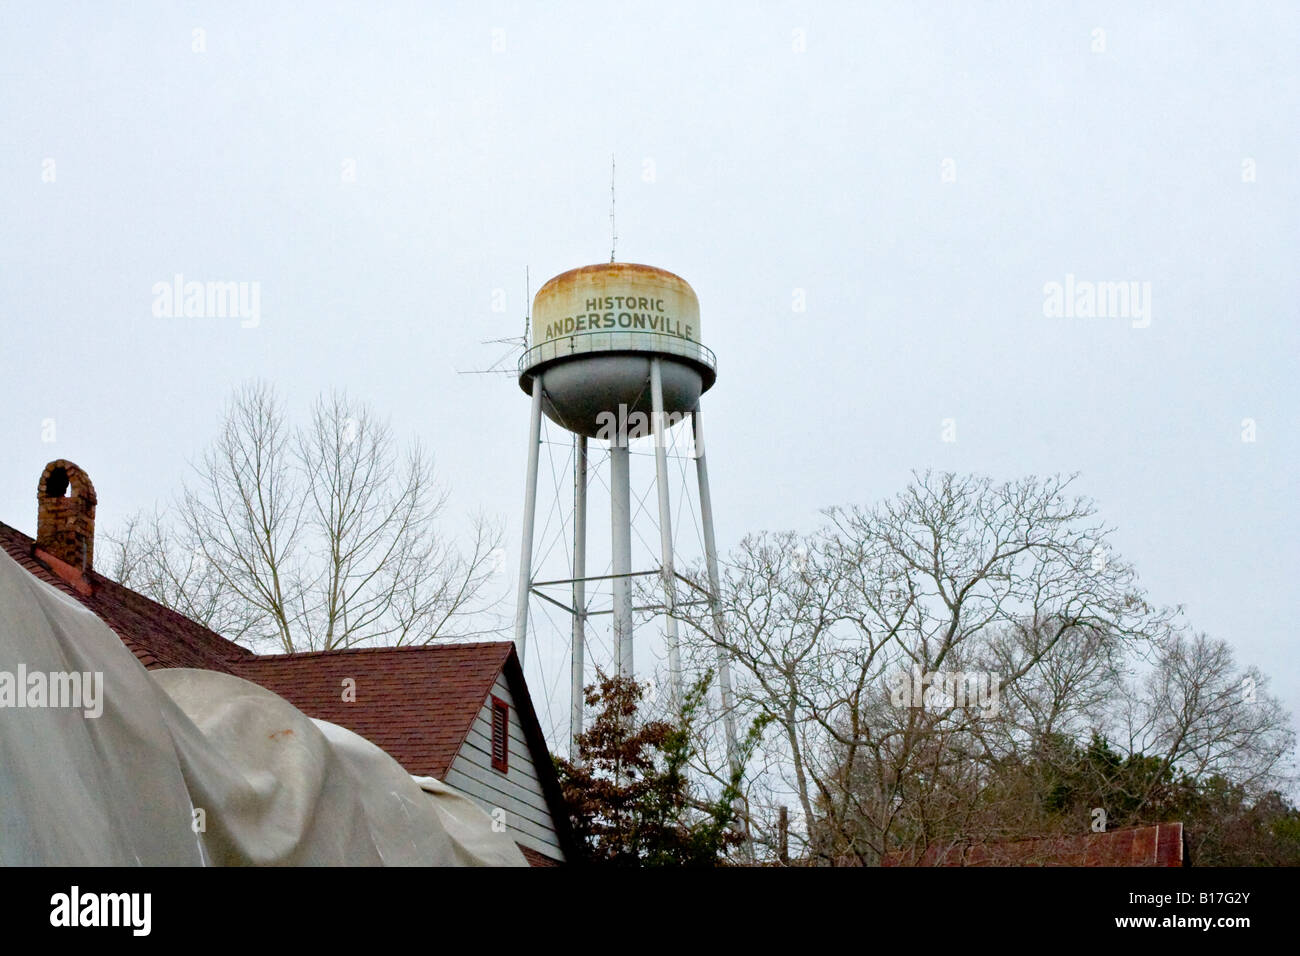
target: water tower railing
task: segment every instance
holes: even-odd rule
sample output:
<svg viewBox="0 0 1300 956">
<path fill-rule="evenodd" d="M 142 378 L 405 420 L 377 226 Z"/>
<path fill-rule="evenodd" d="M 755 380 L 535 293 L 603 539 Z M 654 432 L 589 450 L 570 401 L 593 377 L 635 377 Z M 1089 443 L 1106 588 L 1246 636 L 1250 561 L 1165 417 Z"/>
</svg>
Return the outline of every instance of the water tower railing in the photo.
<svg viewBox="0 0 1300 956">
<path fill-rule="evenodd" d="M 694 341 L 666 333 L 638 331 L 596 331 L 577 333 L 549 340 L 530 348 L 521 356 L 518 367 L 521 374 L 540 364 L 561 358 L 577 355 L 604 352 L 644 352 L 683 357 L 706 366 L 716 372 L 716 357 L 710 349 Z"/>
</svg>

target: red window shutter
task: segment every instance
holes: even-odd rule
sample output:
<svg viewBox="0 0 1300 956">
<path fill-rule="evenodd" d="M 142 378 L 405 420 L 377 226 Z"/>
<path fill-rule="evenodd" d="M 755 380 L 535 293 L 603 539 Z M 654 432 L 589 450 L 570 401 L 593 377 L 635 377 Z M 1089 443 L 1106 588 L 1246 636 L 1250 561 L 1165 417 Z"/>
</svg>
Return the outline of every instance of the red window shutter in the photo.
<svg viewBox="0 0 1300 956">
<path fill-rule="evenodd" d="M 494 696 L 491 699 L 492 724 L 491 759 L 493 769 L 504 773 L 508 773 L 509 743 L 509 705 Z"/>
</svg>

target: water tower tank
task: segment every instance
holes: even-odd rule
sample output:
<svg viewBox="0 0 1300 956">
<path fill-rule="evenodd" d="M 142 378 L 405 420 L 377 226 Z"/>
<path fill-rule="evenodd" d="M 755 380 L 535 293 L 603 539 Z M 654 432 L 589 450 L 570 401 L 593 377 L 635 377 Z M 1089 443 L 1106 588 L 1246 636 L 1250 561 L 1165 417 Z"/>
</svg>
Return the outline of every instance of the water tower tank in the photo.
<svg viewBox="0 0 1300 956">
<path fill-rule="evenodd" d="M 651 413 L 650 363 L 653 356 L 661 359 L 664 411 L 681 416 L 696 408 L 700 395 L 716 381 L 716 359 L 700 342 L 699 300 L 690 285 L 674 273 L 647 265 L 622 262 L 584 266 L 556 276 L 543 285 L 534 298 L 531 320 L 531 346 L 520 360 L 519 385 L 531 395 L 535 377 L 542 377 L 544 412 L 553 422 L 576 434 L 601 438 L 601 427 L 610 421 L 600 413 L 620 414 Z"/>
</svg>

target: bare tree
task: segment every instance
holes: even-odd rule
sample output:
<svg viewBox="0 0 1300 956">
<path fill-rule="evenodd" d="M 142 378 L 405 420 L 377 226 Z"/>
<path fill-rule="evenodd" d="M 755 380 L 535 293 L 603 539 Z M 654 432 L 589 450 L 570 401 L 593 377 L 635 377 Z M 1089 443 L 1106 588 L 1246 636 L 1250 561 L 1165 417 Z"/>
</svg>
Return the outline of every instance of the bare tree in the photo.
<svg viewBox="0 0 1300 956">
<path fill-rule="evenodd" d="M 1161 768 L 1199 779 L 1219 777 L 1242 789 L 1246 795 L 1255 799 L 1293 784 L 1289 759 L 1296 741 L 1289 727 L 1289 716 L 1279 701 L 1266 693 L 1267 679 L 1257 668 L 1239 669 L 1228 644 L 1200 633 L 1175 632 L 1159 644 L 1155 661 L 1141 680 L 1124 688 L 1118 721 L 1122 735 L 1120 741 L 1128 753 L 1139 753 L 1158 759 Z M 1132 794 L 1142 807 L 1153 798 L 1150 789 Z"/>
<path fill-rule="evenodd" d="M 1000 697 L 1057 667 L 1062 679 L 1071 673 L 1063 649 L 1090 647 L 1093 660 L 1127 644 L 1148 642 L 1167 626 L 1167 616 L 1146 605 L 1132 568 L 1108 551 L 1109 529 L 1096 520 L 1092 503 L 1067 493 L 1072 478 L 1030 478 L 998 485 L 985 478 L 925 473 L 897 497 L 872 509 L 838 508 L 827 511 L 828 525 L 811 536 L 765 535 L 745 540 L 729 566 L 722 586 L 726 628 L 722 641 L 733 662 L 741 714 L 768 714 L 781 731 L 766 738 L 782 750 L 775 760 L 785 771 L 773 796 L 792 800 L 801 812 L 805 855 L 826 863 L 843 858 L 870 864 L 901 845 L 925 844 L 974 820 L 989 764 L 1014 738 L 992 713 L 946 691 L 942 682 L 899 700 L 898 687 L 946 673 L 982 674 Z M 713 640 L 707 620 L 688 616 L 697 649 Z"/>
<path fill-rule="evenodd" d="M 142 511 L 128 517 L 116 534 L 106 535 L 106 566 L 117 581 L 204 625 L 234 641 L 241 642 L 256 636 L 260 615 L 222 582 L 223 578 L 197 541 L 191 538 L 184 528 L 172 527 L 163 513 L 156 509 L 148 512 Z"/>
<path fill-rule="evenodd" d="M 733 663 L 737 719 L 767 716 L 780 731 L 767 735 L 747 785 L 751 834 L 776 848 L 779 806 L 796 808 L 789 836 L 806 862 L 872 864 L 886 859 L 938 859 L 960 845 L 1087 832 L 1099 808 L 1117 825 L 1185 817 L 1225 859 L 1260 858 L 1268 838 L 1261 822 L 1290 814 L 1280 794 L 1294 785 L 1289 714 L 1265 692 L 1263 674 L 1237 669 L 1226 643 L 1187 633 L 1177 611 L 1149 606 L 1132 567 L 1114 554 L 1092 502 L 1067 493 L 1073 478 L 1024 479 L 999 485 L 983 478 L 925 473 L 899 496 L 871 509 L 831 508 L 827 525 L 814 534 L 767 533 L 746 538 L 728 563 L 722 590 L 725 628 L 720 642 Z M 709 618 L 686 605 L 688 651 L 705 667 L 716 648 Z M 1223 807 L 1233 812 L 1222 839 L 1212 831 Z M 970 678 L 983 679 L 987 694 L 970 695 Z"/>
<path fill-rule="evenodd" d="M 239 389 L 229 404 L 221 432 L 196 469 L 196 482 L 185 487 L 171 522 L 160 516 L 132 518 L 114 541 L 118 578 L 234 639 L 287 652 L 341 648 L 363 643 L 398 645 L 469 635 L 460 626 L 485 614 L 501 532 L 481 517 L 475 517 L 467 550 L 440 535 L 436 526 L 448 498 L 435 484 L 431 462 L 417 444 L 400 453 L 389 426 L 364 405 L 337 391 L 318 398 L 305 427 L 292 428 L 272 388 L 256 382 Z"/>
</svg>

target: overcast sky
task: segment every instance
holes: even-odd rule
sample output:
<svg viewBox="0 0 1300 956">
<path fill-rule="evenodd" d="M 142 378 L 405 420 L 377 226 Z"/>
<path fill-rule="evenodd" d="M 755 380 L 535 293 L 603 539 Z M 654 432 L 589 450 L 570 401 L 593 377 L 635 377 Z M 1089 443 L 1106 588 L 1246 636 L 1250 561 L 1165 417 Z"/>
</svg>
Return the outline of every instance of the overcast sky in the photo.
<svg viewBox="0 0 1300 956">
<path fill-rule="evenodd" d="M 616 154 L 618 258 L 675 270 L 699 292 L 703 340 L 719 355 L 720 379 L 705 401 L 719 541 L 726 551 L 748 530 L 816 527 L 822 506 L 879 501 L 928 466 L 1012 478 L 1075 470 L 1156 603 L 1184 604 L 1191 624 L 1234 643 L 1244 663 L 1260 664 L 1293 710 L 1300 709 L 1300 656 L 1293 622 L 1297 585 L 1297 301 L 1300 15 L 1293 4 L 602 4 L 370 3 L 4 4 L 0 22 L 0 388 L 3 395 L 0 520 L 34 533 L 36 482 L 46 461 L 66 456 L 87 469 L 98 490 L 100 529 L 171 495 L 213 432 L 232 388 L 250 376 L 272 380 L 296 412 L 327 386 L 345 387 L 434 451 L 456 517 L 481 508 L 519 534 L 529 403 L 510 376 L 456 374 L 490 366 L 507 348 L 479 343 L 521 332 L 526 266 L 534 281 L 609 257 L 610 154 Z M 259 319 L 156 317 L 152 287 L 179 273 L 188 280 L 258 282 Z M 1044 286 L 1074 282 L 1135 282 L 1151 294 L 1146 316 L 1049 316 Z M 605 540 L 608 520 L 593 513 L 592 536 Z"/>
</svg>

